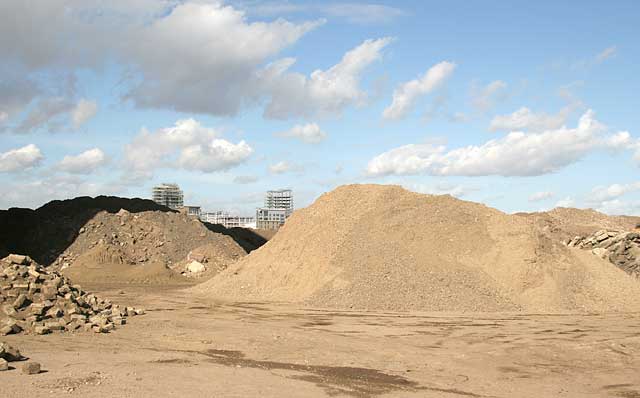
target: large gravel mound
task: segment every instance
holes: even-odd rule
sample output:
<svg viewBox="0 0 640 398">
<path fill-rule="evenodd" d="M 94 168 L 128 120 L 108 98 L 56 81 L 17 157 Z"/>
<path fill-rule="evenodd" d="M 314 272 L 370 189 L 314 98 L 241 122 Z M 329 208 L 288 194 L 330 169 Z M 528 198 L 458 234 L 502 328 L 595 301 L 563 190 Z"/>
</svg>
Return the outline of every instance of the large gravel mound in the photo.
<svg viewBox="0 0 640 398">
<path fill-rule="evenodd" d="M 271 241 L 209 281 L 193 289 L 212 298 L 245 301 L 281 301 L 303 303 L 310 306 L 386 310 L 464 311 L 484 312 L 503 311 L 551 312 L 600 311 L 638 311 L 640 306 L 634 298 L 640 294 L 640 283 L 604 260 L 578 249 L 569 248 L 545 234 L 531 217 L 506 214 L 480 204 L 458 200 L 449 196 L 432 196 L 413 193 L 396 186 L 348 185 L 322 196 L 310 207 L 296 211 Z"/>
</svg>

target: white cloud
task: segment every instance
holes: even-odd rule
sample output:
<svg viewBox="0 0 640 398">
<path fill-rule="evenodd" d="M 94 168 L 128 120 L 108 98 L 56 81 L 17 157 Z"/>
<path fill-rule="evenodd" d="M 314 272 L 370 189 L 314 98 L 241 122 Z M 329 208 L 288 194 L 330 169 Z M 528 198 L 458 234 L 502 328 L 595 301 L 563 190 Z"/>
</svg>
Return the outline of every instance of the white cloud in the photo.
<svg viewBox="0 0 640 398">
<path fill-rule="evenodd" d="M 316 70 L 308 76 L 287 70 L 296 61 L 292 58 L 277 59 L 279 54 L 299 41 L 304 35 L 325 23 L 322 19 L 304 22 L 290 22 L 281 18 L 269 21 L 250 20 L 243 11 L 220 1 L 137 0 L 128 2 L 51 0 L 34 7 L 18 2 L 0 2 L 0 53 L 12 64 L 23 66 L 27 75 L 39 76 L 50 85 L 58 81 L 55 70 L 75 71 L 81 69 L 100 71 L 114 61 L 123 70 L 119 94 L 139 108 L 166 109 L 189 113 L 232 116 L 244 109 L 266 104 L 265 117 L 284 118 L 313 115 L 334 116 L 349 106 L 364 104 L 368 93 L 358 86 L 364 69 L 380 57 L 381 51 L 392 39 L 368 40 L 345 54 L 341 62 L 326 70 Z M 47 121 L 73 111 L 76 107 L 77 98 L 54 93 L 40 99 L 39 110 L 31 114 L 21 131 L 32 131 L 46 125 Z M 336 4 L 331 7 L 321 7 L 325 12 L 346 15 L 355 10 L 367 10 L 366 15 L 361 13 L 359 17 L 369 19 L 392 15 L 393 7 L 359 4 Z M 91 108 L 81 106 L 69 121 L 77 126 L 92 114 Z M 2 108 L 2 90 L 0 90 L 0 112 L 11 113 Z M 58 119 L 51 127 L 61 127 Z"/>
<path fill-rule="evenodd" d="M 490 175 L 513 176 L 532 176 L 552 173 L 578 161 L 592 151 L 599 149 L 621 149 L 611 147 L 609 141 L 611 137 L 602 135 L 607 128 L 596 120 L 593 113 L 590 109 L 580 119 L 578 126 L 572 129 L 564 127 L 539 133 L 512 132 L 502 138 L 491 140 L 481 145 L 472 145 L 449 150 L 443 145 L 437 146 L 430 144 L 411 144 L 399 147 L 374 157 L 367 165 L 367 174 L 371 176 L 425 174 L 447 176 L 485 176 Z"/>
<path fill-rule="evenodd" d="M 67 97 L 49 97 L 38 100 L 22 121 L 15 129 L 21 133 L 28 133 L 43 129 L 52 132 L 60 130 L 66 123 L 65 118 L 73 108 L 73 104 Z"/>
<path fill-rule="evenodd" d="M 0 154 L 0 172 L 17 172 L 27 170 L 39 165 L 44 158 L 39 148 L 35 144 L 30 144 L 23 147 L 11 150 Z"/>
<path fill-rule="evenodd" d="M 188 146 L 183 149 L 177 161 L 181 167 L 187 170 L 207 172 L 214 172 L 229 169 L 244 162 L 253 152 L 253 149 L 244 141 L 235 144 L 223 139 L 215 139 L 206 144 L 202 145 L 198 144 Z"/>
<path fill-rule="evenodd" d="M 532 131 L 536 132 L 541 131 L 557 129 L 561 127 L 565 124 L 570 113 L 570 108 L 565 108 L 555 115 L 551 115 L 544 113 L 534 113 L 529 108 L 523 107 L 508 115 L 498 115 L 494 117 L 490 124 L 490 131 Z"/>
<path fill-rule="evenodd" d="M 293 167 L 292 165 L 285 161 L 281 161 L 271 165 L 270 165 L 268 169 L 271 174 L 282 174 L 290 171 L 294 168 Z"/>
<path fill-rule="evenodd" d="M 298 139 L 303 142 L 309 144 L 317 144 L 323 141 L 328 136 L 325 132 L 321 130 L 320 126 L 316 123 L 310 123 L 302 125 L 297 125 L 289 130 L 275 134 L 278 136 L 288 138 L 293 138 Z"/>
<path fill-rule="evenodd" d="M 452 74 L 456 66 L 455 63 L 444 61 L 435 65 L 425 72 L 424 75 L 416 79 L 403 83 L 394 90 L 392 103 L 383 112 L 384 119 L 398 119 L 406 115 L 410 110 L 418 98 L 431 92 L 444 83 L 448 77 Z"/>
<path fill-rule="evenodd" d="M 599 204 L 595 209 L 601 212 L 612 215 L 640 215 L 640 201 L 625 201 L 618 199 L 614 199 L 612 200 L 604 201 Z"/>
<path fill-rule="evenodd" d="M 558 201 L 555 205 L 555 207 L 566 207 L 564 208 L 574 207 L 575 205 L 575 201 L 570 197 L 565 197 L 565 198 Z"/>
<path fill-rule="evenodd" d="M 473 107 L 482 112 L 485 112 L 494 107 L 496 102 L 500 102 L 507 98 L 506 88 L 508 86 L 506 82 L 499 80 L 495 80 L 485 86 L 478 86 L 478 84 L 474 82 L 471 89 L 471 100 Z"/>
<path fill-rule="evenodd" d="M 211 172 L 227 170 L 246 161 L 254 151 L 245 141 L 241 141 L 236 144 L 218 137 L 220 135 L 215 129 L 203 127 L 199 122 L 193 119 L 184 119 L 176 122 L 174 126 L 157 130 L 156 132 L 150 132 L 144 129 L 132 142 L 125 147 L 125 166 L 141 177 L 149 177 L 155 169 L 165 167 Z"/>
<path fill-rule="evenodd" d="M 264 92 L 257 91 L 261 85 L 257 78 L 256 73 L 264 62 L 295 42 L 306 33 L 324 23 L 320 21 L 295 24 L 281 19 L 271 22 L 248 22 L 244 13 L 231 7 L 216 3 L 184 2 L 174 7 L 170 13 L 134 30 L 130 35 L 123 53 L 138 67 L 143 79 L 128 95 L 140 107 L 172 108 L 180 111 L 206 113 L 218 115 L 234 115 L 242 106 L 259 101 Z"/>
<path fill-rule="evenodd" d="M 107 159 L 103 151 L 98 148 L 93 148 L 74 156 L 67 155 L 58 163 L 57 168 L 62 171 L 73 174 L 90 174 L 107 163 Z"/>
<path fill-rule="evenodd" d="M 407 190 L 419 193 L 435 195 L 449 195 L 460 198 L 465 196 L 478 189 L 475 187 L 460 185 L 453 185 L 442 182 L 434 185 L 430 185 L 417 183 L 400 183 L 399 185 L 403 186 Z"/>
<path fill-rule="evenodd" d="M 368 95 L 359 86 L 361 75 L 364 69 L 380 58 L 382 49 L 392 41 L 391 37 L 374 40 L 367 40 L 345 54 L 340 62 L 327 70 L 315 70 L 309 77 L 296 73 L 285 73 L 296 60 L 291 58 L 283 59 L 273 63 L 263 70 L 259 78 L 265 86 L 264 90 L 270 94 L 271 98 L 265 110 L 265 117 L 281 119 L 299 116 L 323 116 L 340 114 L 348 106 L 362 104 Z"/>
<path fill-rule="evenodd" d="M 77 129 L 87 122 L 89 120 L 94 117 L 98 110 L 98 106 L 96 102 L 84 99 L 81 99 L 73 110 L 71 115 L 72 123 L 75 129 Z"/>
<path fill-rule="evenodd" d="M 2 131 L 2 125 L 8 123 L 11 118 L 25 110 L 28 105 L 39 93 L 39 89 L 36 84 L 32 81 L 23 77 L 12 75 L 2 72 L 0 75 L 0 131 Z"/>
<path fill-rule="evenodd" d="M 615 46 L 610 46 L 599 53 L 596 57 L 596 61 L 597 63 L 601 63 L 608 59 L 616 56 L 617 52 L 617 47 Z"/>
<path fill-rule="evenodd" d="M 233 181 L 234 183 L 241 184 L 249 184 L 257 182 L 260 179 L 256 176 L 252 176 L 250 175 L 244 176 L 240 175 L 242 176 L 236 176 Z"/>
<path fill-rule="evenodd" d="M 23 2 L 0 2 L 0 52 L 7 61 L 24 68 L 25 73 L 41 74 L 49 82 L 56 82 L 52 70 L 75 70 L 83 68 L 99 70 L 115 60 L 125 72 L 122 77 L 125 97 L 139 107 L 169 109 L 194 113 L 205 113 L 217 115 L 233 115 L 244 107 L 261 103 L 268 95 L 258 78 L 262 66 L 284 49 L 297 42 L 303 35 L 321 25 L 324 21 L 294 23 L 281 19 L 268 22 L 247 20 L 245 13 L 219 1 L 134 0 L 130 1 L 106 2 L 95 0 L 50 0 L 35 7 Z"/>
<path fill-rule="evenodd" d="M 540 191 L 542 192 L 537 192 L 533 194 L 528 198 L 529 202 L 537 202 L 547 200 L 552 198 L 556 196 L 554 192 L 546 191 Z"/>
<path fill-rule="evenodd" d="M 602 202 L 607 201 L 618 198 L 626 194 L 631 192 L 640 191 L 640 182 L 633 182 L 635 183 L 621 184 L 612 184 L 608 186 L 598 186 L 594 188 L 589 196 L 589 201 Z"/>
</svg>

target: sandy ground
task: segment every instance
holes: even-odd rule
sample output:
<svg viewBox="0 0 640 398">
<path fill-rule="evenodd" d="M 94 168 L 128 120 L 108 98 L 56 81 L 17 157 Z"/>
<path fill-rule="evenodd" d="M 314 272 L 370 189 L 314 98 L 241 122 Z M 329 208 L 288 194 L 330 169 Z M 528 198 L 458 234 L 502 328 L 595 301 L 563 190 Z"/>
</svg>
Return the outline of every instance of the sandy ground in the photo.
<svg viewBox="0 0 640 398">
<path fill-rule="evenodd" d="M 11 363 L 16 369 L 0 373 L 0 397 L 41 397 L 63 396 L 92 397 L 285 397 L 369 397 L 640 397 L 640 314 L 586 315 L 487 314 L 481 315 L 422 313 L 360 312 L 300 309 L 293 306 L 256 303 L 218 304 L 197 301 L 179 290 L 155 288 L 111 287 L 87 287 L 122 304 L 146 307 L 148 314 L 131 319 L 129 324 L 110 334 L 77 333 L 40 336 L 8 336 L 3 339 L 43 366 L 45 372 L 29 377 L 19 372 L 22 363 Z"/>
</svg>

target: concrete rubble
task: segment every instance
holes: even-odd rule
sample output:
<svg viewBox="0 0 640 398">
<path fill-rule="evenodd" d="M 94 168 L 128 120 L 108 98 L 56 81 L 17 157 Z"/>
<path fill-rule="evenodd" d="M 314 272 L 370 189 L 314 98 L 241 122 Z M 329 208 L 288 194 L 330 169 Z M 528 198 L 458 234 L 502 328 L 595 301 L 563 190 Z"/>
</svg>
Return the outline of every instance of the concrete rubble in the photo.
<svg viewBox="0 0 640 398">
<path fill-rule="evenodd" d="M 53 332 L 76 331 L 92 331 L 105 334 L 126 323 L 128 317 L 144 314 L 144 310 L 131 307 L 121 307 L 82 290 L 80 286 L 74 284 L 58 272 L 50 271 L 36 263 L 29 256 L 11 254 L 0 261 L 0 335 L 22 333 L 43 335 Z"/>
<path fill-rule="evenodd" d="M 567 246 L 590 250 L 595 255 L 609 261 L 626 272 L 633 275 L 640 277 L 640 232 L 619 231 L 607 230 L 601 230 L 589 236 L 577 236 L 571 239 L 566 242 Z"/>
<path fill-rule="evenodd" d="M 9 362 L 20 361 L 24 359 L 19 350 L 3 342 L 0 342 L 0 371 L 4 371 L 9 370 Z"/>
</svg>

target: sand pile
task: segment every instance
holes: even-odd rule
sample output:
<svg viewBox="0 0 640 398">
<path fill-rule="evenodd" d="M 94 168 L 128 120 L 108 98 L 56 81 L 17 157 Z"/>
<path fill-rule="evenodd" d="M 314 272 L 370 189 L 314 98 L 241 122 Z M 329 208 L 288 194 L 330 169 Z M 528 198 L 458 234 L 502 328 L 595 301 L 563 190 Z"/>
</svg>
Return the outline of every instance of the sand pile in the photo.
<svg viewBox="0 0 640 398">
<path fill-rule="evenodd" d="M 83 283 L 123 283 L 168 283 L 179 282 L 180 274 L 178 268 L 194 253 L 198 253 L 210 266 L 211 271 L 205 276 L 211 276 L 246 255 L 246 251 L 229 236 L 211 231 L 196 219 L 181 213 L 152 211 L 136 213 L 121 210 L 115 214 L 104 211 L 99 212 L 80 229 L 77 237 L 53 264 L 59 267 L 76 282 Z"/>
<path fill-rule="evenodd" d="M 322 196 L 311 206 L 297 211 L 271 241 L 217 276 L 193 290 L 211 297 L 245 301 L 249 300 L 298 302 L 313 306 L 366 309 L 449 311 L 527 311 L 534 312 L 597 311 L 624 311 L 640 309 L 637 300 L 628 300 L 640 294 L 640 284 L 622 271 L 590 253 L 566 246 L 542 233 L 530 217 L 508 215 L 480 204 L 458 200 L 449 196 L 434 196 L 411 193 L 397 186 L 349 185 Z"/>
</svg>

